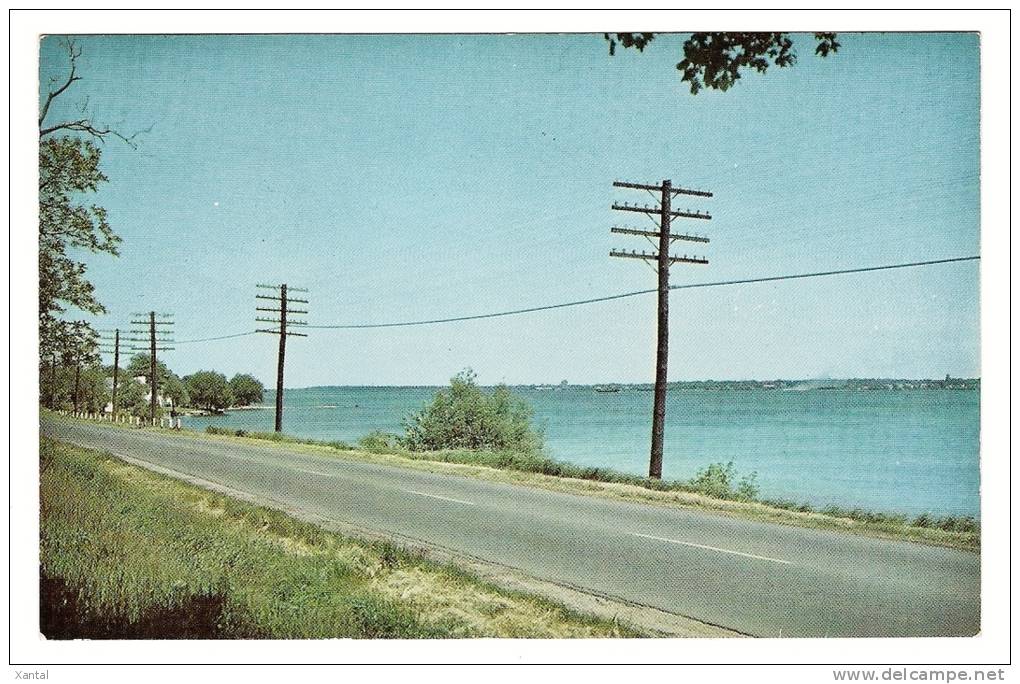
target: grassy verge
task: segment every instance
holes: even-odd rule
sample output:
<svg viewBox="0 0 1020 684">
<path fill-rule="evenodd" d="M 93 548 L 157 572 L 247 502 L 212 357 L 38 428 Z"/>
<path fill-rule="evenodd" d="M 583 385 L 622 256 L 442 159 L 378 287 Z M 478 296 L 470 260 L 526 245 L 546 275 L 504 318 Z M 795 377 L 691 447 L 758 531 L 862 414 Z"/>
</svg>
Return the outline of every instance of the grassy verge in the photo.
<svg viewBox="0 0 1020 684">
<path fill-rule="evenodd" d="M 709 475 L 686 481 L 655 480 L 602 468 L 582 466 L 558 461 L 538 455 L 462 450 L 418 452 L 403 450 L 391 436 L 375 432 L 354 445 L 344 442 L 328 442 L 298 438 L 281 434 L 224 429 L 210 426 L 206 434 L 284 443 L 294 447 L 310 447 L 320 454 L 350 457 L 408 467 L 416 467 L 535 486 L 566 492 L 602 496 L 657 504 L 699 508 L 735 516 L 777 523 L 863 534 L 976 551 L 980 546 L 980 527 L 975 519 L 964 516 L 934 516 L 926 514 L 914 517 L 857 509 L 848 509 L 831 506 L 819 509 L 803 503 L 760 499 L 735 484 L 734 474 L 721 478 L 712 476 L 712 469 L 705 470 Z"/>
<path fill-rule="evenodd" d="M 123 463 L 109 455 L 42 438 L 40 442 L 41 502 L 41 616 L 43 633 L 50 638 L 310 638 L 613 637 L 642 635 L 624 624 L 583 615 L 537 597 L 502 590 L 454 567 L 435 563 L 385 544 L 355 540 L 288 517 L 282 513 L 243 502 Z"/>
</svg>

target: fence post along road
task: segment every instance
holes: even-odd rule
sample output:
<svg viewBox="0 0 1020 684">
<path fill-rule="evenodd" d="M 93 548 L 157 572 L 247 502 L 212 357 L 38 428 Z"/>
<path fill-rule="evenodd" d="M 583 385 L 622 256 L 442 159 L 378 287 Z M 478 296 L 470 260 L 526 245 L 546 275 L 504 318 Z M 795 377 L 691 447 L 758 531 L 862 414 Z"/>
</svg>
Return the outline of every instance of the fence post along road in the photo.
<svg viewBox="0 0 1020 684">
<path fill-rule="evenodd" d="M 287 336 L 307 337 L 306 334 L 288 331 L 288 325 L 297 326 L 306 326 L 307 322 L 302 319 L 294 319 L 292 315 L 306 315 L 309 311 L 289 308 L 290 303 L 307 304 L 309 300 L 289 297 L 288 292 L 308 293 L 307 289 L 290 287 L 286 283 L 278 285 L 256 284 L 257 288 L 272 290 L 279 293 L 274 295 L 257 294 L 255 299 L 276 301 L 277 305 L 273 307 L 264 307 L 256 306 L 256 311 L 275 313 L 279 318 L 256 317 L 256 322 L 276 324 L 278 329 L 257 329 L 256 332 L 278 335 L 279 341 L 275 411 L 275 432 L 282 433 L 283 398 L 284 392 L 284 371 Z"/>
<path fill-rule="evenodd" d="M 666 179 L 659 185 L 654 185 L 615 181 L 613 187 L 647 191 L 658 202 L 658 206 L 633 206 L 628 203 L 613 203 L 612 210 L 641 213 L 655 223 L 654 215 L 659 217 L 656 231 L 616 227 L 611 228 L 611 232 L 645 237 L 658 251 L 653 253 L 617 250 L 610 250 L 610 257 L 642 259 L 657 272 L 658 281 L 657 352 L 649 474 L 650 478 L 661 479 L 663 454 L 663 440 L 666 406 L 669 314 L 669 270 L 672 263 L 708 264 L 707 258 L 684 255 L 680 256 L 670 254 L 670 248 L 674 240 L 709 243 L 707 236 L 670 232 L 672 217 L 710 221 L 711 215 L 698 211 L 672 211 L 671 200 L 678 195 L 684 195 L 709 198 L 713 196 L 711 192 L 672 186 L 671 180 Z M 652 238 L 658 238 L 657 246 Z"/>
</svg>

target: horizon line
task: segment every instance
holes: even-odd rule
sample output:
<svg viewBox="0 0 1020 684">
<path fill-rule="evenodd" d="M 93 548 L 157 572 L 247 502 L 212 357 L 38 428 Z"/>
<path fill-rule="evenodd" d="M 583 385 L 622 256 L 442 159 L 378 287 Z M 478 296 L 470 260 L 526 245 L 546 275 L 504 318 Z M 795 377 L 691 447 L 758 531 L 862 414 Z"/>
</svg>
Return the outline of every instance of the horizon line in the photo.
<svg viewBox="0 0 1020 684">
<path fill-rule="evenodd" d="M 799 378 L 791 377 L 785 378 L 695 379 L 669 380 L 666 384 L 689 383 L 735 383 L 750 382 L 759 383 L 782 382 L 814 383 L 825 382 L 875 381 L 896 382 L 945 382 L 945 377 L 907 377 L 854 376 L 850 377 L 820 378 Z M 318 389 L 325 388 L 440 388 L 448 386 L 449 382 L 442 384 L 422 383 L 400 384 L 327 384 L 285 387 L 284 390 Z M 567 386 L 578 387 L 589 387 L 607 385 L 630 386 L 643 385 L 654 386 L 654 381 L 607 381 L 567 382 Z M 501 385 L 512 387 L 546 386 L 551 387 L 561 386 L 563 380 L 548 382 L 514 382 L 478 383 L 483 387 L 491 387 Z M 980 381 L 982 376 L 950 376 L 949 380 L 962 381 Z M 275 391 L 275 388 L 267 388 L 267 391 Z"/>
</svg>

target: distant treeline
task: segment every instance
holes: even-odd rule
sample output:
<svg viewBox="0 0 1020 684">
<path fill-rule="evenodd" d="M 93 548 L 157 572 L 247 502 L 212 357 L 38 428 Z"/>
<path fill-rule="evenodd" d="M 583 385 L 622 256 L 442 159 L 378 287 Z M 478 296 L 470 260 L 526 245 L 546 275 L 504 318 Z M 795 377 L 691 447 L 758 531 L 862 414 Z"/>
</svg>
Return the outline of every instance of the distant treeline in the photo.
<svg viewBox="0 0 1020 684">
<path fill-rule="evenodd" d="M 670 388 L 683 389 L 728 390 L 756 390 L 760 389 L 803 390 L 815 389 L 822 390 L 902 390 L 935 389 L 980 390 L 980 378 L 952 378 L 948 377 L 941 379 L 903 379 L 881 378 L 859 378 L 836 380 L 778 380 L 766 381 L 752 380 L 730 381 L 689 381 L 668 383 Z"/>
<path fill-rule="evenodd" d="M 788 379 L 766 380 L 722 380 L 676 381 L 668 383 L 668 389 L 687 390 L 727 391 L 774 390 L 848 390 L 852 391 L 877 390 L 916 390 L 929 389 L 980 390 L 980 378 L 954 378 L 948 377 L 941 379 L 854 378 L 848 379 Z M 593 387 L 601 389 L 621 389 L 643 391 L 652 391 L 654 387 L 652 383 L 605 383 L 596 385 L 573 385 L 573 387 Z M 524 385 L 518 387 L 549 389 L 568 386 L 567 385 Z"/>
</svg>

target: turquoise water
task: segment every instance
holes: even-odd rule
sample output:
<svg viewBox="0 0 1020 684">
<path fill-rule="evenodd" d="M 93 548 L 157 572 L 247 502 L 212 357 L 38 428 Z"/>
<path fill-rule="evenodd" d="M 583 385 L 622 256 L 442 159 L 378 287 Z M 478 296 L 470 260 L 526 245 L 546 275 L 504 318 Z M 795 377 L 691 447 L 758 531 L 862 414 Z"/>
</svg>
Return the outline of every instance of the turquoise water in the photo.
<svg viewBox="0 0 1020 684">
<path fill-rule="evenodd" d="M 821 505 L 855 506 L 893 512 L 979 515 L 979 393 L 975 391 L 923 390 L 904 391 L 770 390 L 735 391 L 671 390 L 668 396 L 663 477 L 669 479 L 687 478 L 709 463 L 732 460 L 739 473 L 756 471 L 762 495 Z M 557 459 L 639 474 L 647 472 L 652 392 L 626 389 L 617 393 L 595 393 L 589 386 L 552 389 L 515 388 L 534 408 L 536 423 L 544 428 L 549 454 Z M 285 397 L 284 432 L 303 437 L 354 442 L 372 430 L 400 433 L 402 419 L 428 402 L 435 388 L 369 388 L 331 387 L 288 390 Z M 272 431 L 274 393 L 266 394 L 267 409 L 229 412 L 226 416 L 185 418 L 185 426 L 199 430 L 210 424 L 232 429 Z"/>
</svg>

